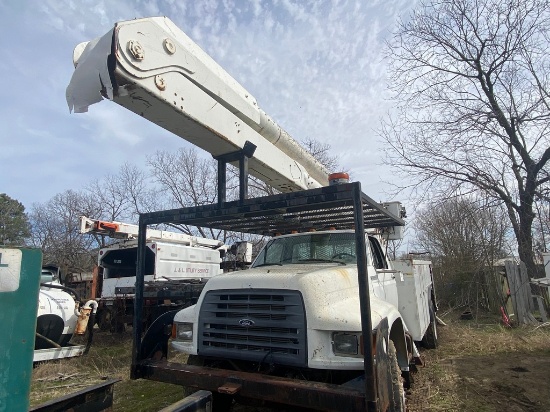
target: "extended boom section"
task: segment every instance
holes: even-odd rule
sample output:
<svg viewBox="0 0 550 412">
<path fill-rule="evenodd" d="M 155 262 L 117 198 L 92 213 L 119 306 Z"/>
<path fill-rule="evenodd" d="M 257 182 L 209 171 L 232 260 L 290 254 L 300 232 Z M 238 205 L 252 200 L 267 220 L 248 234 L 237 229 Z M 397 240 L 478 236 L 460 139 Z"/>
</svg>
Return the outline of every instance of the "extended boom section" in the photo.
<svg viewBox="0 0 550 412">
<path fill-rule="evenodd" d="M 216 156 L 241 150 L 247 141 L 256 146 L 256 150 L 249 163 L 249 173 L 283 192 L 321 187 L 328 185 L 328 171 L 262 110 L 258 106 L 256 99 L 168 19 L 159 17 L 117 23 L 114 28 L 102 37 L 76 47 L 73 59 L 76 68 L 67 90 L 67 100 L 70 109 L 76 112 L 86 112 L 89 105 L 101 101 L 103 96 L 136 113 Z"/>
</svg>

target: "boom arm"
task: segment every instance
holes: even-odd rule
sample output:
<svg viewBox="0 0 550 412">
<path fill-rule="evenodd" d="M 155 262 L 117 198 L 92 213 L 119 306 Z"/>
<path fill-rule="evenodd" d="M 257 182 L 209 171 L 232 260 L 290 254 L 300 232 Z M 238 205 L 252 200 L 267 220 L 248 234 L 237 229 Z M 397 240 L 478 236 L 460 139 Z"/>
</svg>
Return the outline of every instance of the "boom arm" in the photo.
<svg viewBox="0 0 550 412">
<path fill-rule="evenodd" d="M 126 240 L 137 239 L 139 232 L 139 226 L 115 221 L 103 221 L 89 218 L 81 215 L 80 220 L 80 234 L 95 233 L 108 236 L 112 238 L 122 239 Z M 149 241 L 154 240 L 160 240 L 179 243 L 190 246 L 198 246 L 216 249 L 228 249 L 220 240 L 197 237 L 182 233 L 158 230 L 147 228 L 146 237 Z"/>
<path fill-rule="evenodd" d="M 102 100 L 102 95 L 196 145 L 215 156 L 233 152 L 243 148 L 246 141 L 253 143 L 257 148 L 249 163 L 249 173 L 283 192 L 314 188 L 328 185 L 328 172 L 322 165 L 269 117 L 257 104 L 255 98 L 166 17 L 156 17 L 116 23 L 113 29 L 100 38 L 77 46 L 73 58 L 75 70 L 66 92 L 69 108 L 79 112 L 87 111 L 88 106 Z"/>
</svg>

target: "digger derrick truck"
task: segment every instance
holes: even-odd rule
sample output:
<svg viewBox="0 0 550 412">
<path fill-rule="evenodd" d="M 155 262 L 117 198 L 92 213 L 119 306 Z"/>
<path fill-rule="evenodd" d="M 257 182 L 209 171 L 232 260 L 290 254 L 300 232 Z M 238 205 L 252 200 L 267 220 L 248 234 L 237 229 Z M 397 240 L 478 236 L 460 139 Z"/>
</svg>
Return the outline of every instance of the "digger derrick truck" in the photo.
<svg viewBox="0 0 550 412">
<path fill-rule="evenodd" d="M 175 232 L 150 229 L 147 232 L 146 270 L 145 279 L 143 320 L 146 325 L 165 312 L 188 306 L 196 302 L 203 287 L 210 278 L 223 272 L 222 259 L 229 248 L 218 240 L 203 238 Z M 96 294 L 100 299 L 96 319 L 101 330 L 122 331 L 126 324 L 131 324 L 133 320 L 136 272 L 138 226 L 120 222 L 99 220 L 80 216 L 80 233 L 102 235 L 119 241 L 102 248 L 98 251 Z M 250 253 L 246 253 L 249 245 L 242 241 L 235 249 L 242 247 L 243 252 L 235 254 L 240 263 L 250 263 Z"/>
<path fill-rule="evenodd" d="M 437 346 L 436 307 L 430 262 L 414 260 L 390 262 L 385 253 L 385 242 L 401 237 L 404 213 L 399 203 L 379 204 L 362 192 L 360 182 L 348 183 L 342 174 L 333 174 L 329 185 L 329 172 L 258 107 L 256 100 L 167 18 L 149 18 L 118 23 L 103 37 L 76 47 L 73 58 L 76 69 L 67 91 L 68 106 L 79 113 L 106 97 L 211 153 L 218 162 L 218 203 L 142 214 L 139 219 L 132 379 L 144 378 L 212 391 L 214 410 L 228 409 L 233 401 L 272 404 L 283 404 L 323 411 L 404 411 L 404 386 L 411 384 L 410 371 L 420 359 L 415 343 L 422 340 L 427 347 Z M 140 322 L 146 260 L 146 233 L 148 226 L 162 223 L 181 224 L 261 235 L 271 237 L 248 270 L 215 276 L 206 284 L 195 306 L 160 316 L 143 335 Z M 278 189 L 281 194 L 249 199 L 247 185 L 249 173 Z M 239 167 L 239 200 L 226 200 L 226 163 L 231 163 Z M 167 362 L 169 341 L 174 349 L 189 354 L 188 364 Z"/>
</svg>

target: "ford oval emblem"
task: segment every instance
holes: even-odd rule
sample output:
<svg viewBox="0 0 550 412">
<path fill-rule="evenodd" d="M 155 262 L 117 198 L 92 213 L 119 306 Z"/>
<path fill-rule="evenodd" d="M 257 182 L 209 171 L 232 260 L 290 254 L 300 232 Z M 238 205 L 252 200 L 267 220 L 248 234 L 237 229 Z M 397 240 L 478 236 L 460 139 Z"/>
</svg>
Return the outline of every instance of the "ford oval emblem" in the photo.
<svg viewBox="0 0 550 412">
<path fill-rule="evenodd" d="M 239 319 L 239 324 L 244 327 L 249 327 L 254 325 L 256 323 L 253 320 L 249 319 L 241 319 L 240 321 Z"/>
</svg>

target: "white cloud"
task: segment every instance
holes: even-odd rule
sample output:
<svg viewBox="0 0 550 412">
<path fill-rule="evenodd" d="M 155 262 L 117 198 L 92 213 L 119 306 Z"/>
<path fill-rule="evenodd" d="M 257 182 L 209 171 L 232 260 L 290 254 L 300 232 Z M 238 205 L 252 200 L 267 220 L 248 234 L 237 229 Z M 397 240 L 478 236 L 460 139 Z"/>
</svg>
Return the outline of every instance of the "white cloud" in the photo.
<svg viewBox="0 0 550 412">
<path fill-rule="evenodd" d="M 0 190 L 28 205 L 36 201 L 44 201 L 60 191 L 80 188 L 90 180 L 114 172 L 126 161 L 144 163 L 146 156 L 160 149 L 177 147 L 184 144 L 182 140 L 110 102 L 103 102 L 91 108 L 89 114 L 69 115 L 63 94 L 72 72 L 72 50 L 76 44 L 102 35 L 112 28 L 114 22 L 155 15 L 167 15 L 256 97 L 261 107 L 297 139 L 312 137 L 331 144 L 356 180 L 364 181 L 377 197 L 383 191 L 378 178 L 386 172 L 378 167 L 380 155 L 373 130 L 379 116 L 389 109 L 385 100 L 385 69 L 380 57 L 382 44 L 396 22 L 397 14 L 411 6 L 406 1 L 380 2 L 352 0 L 316 1 L 279 0 L 223 1 L 128 0 L 113 2 L 89 0 L 49 0 L 35 2 L 26 1 L 0 3 L 0 23 L 8 36 L 0 37 L 0 47 L 4 52 L 0 72 L 5 82 L 3 89 L 5 100 L 0 111 L 0 143 L 3 148 L 1 157 Z"/>
</svg>

